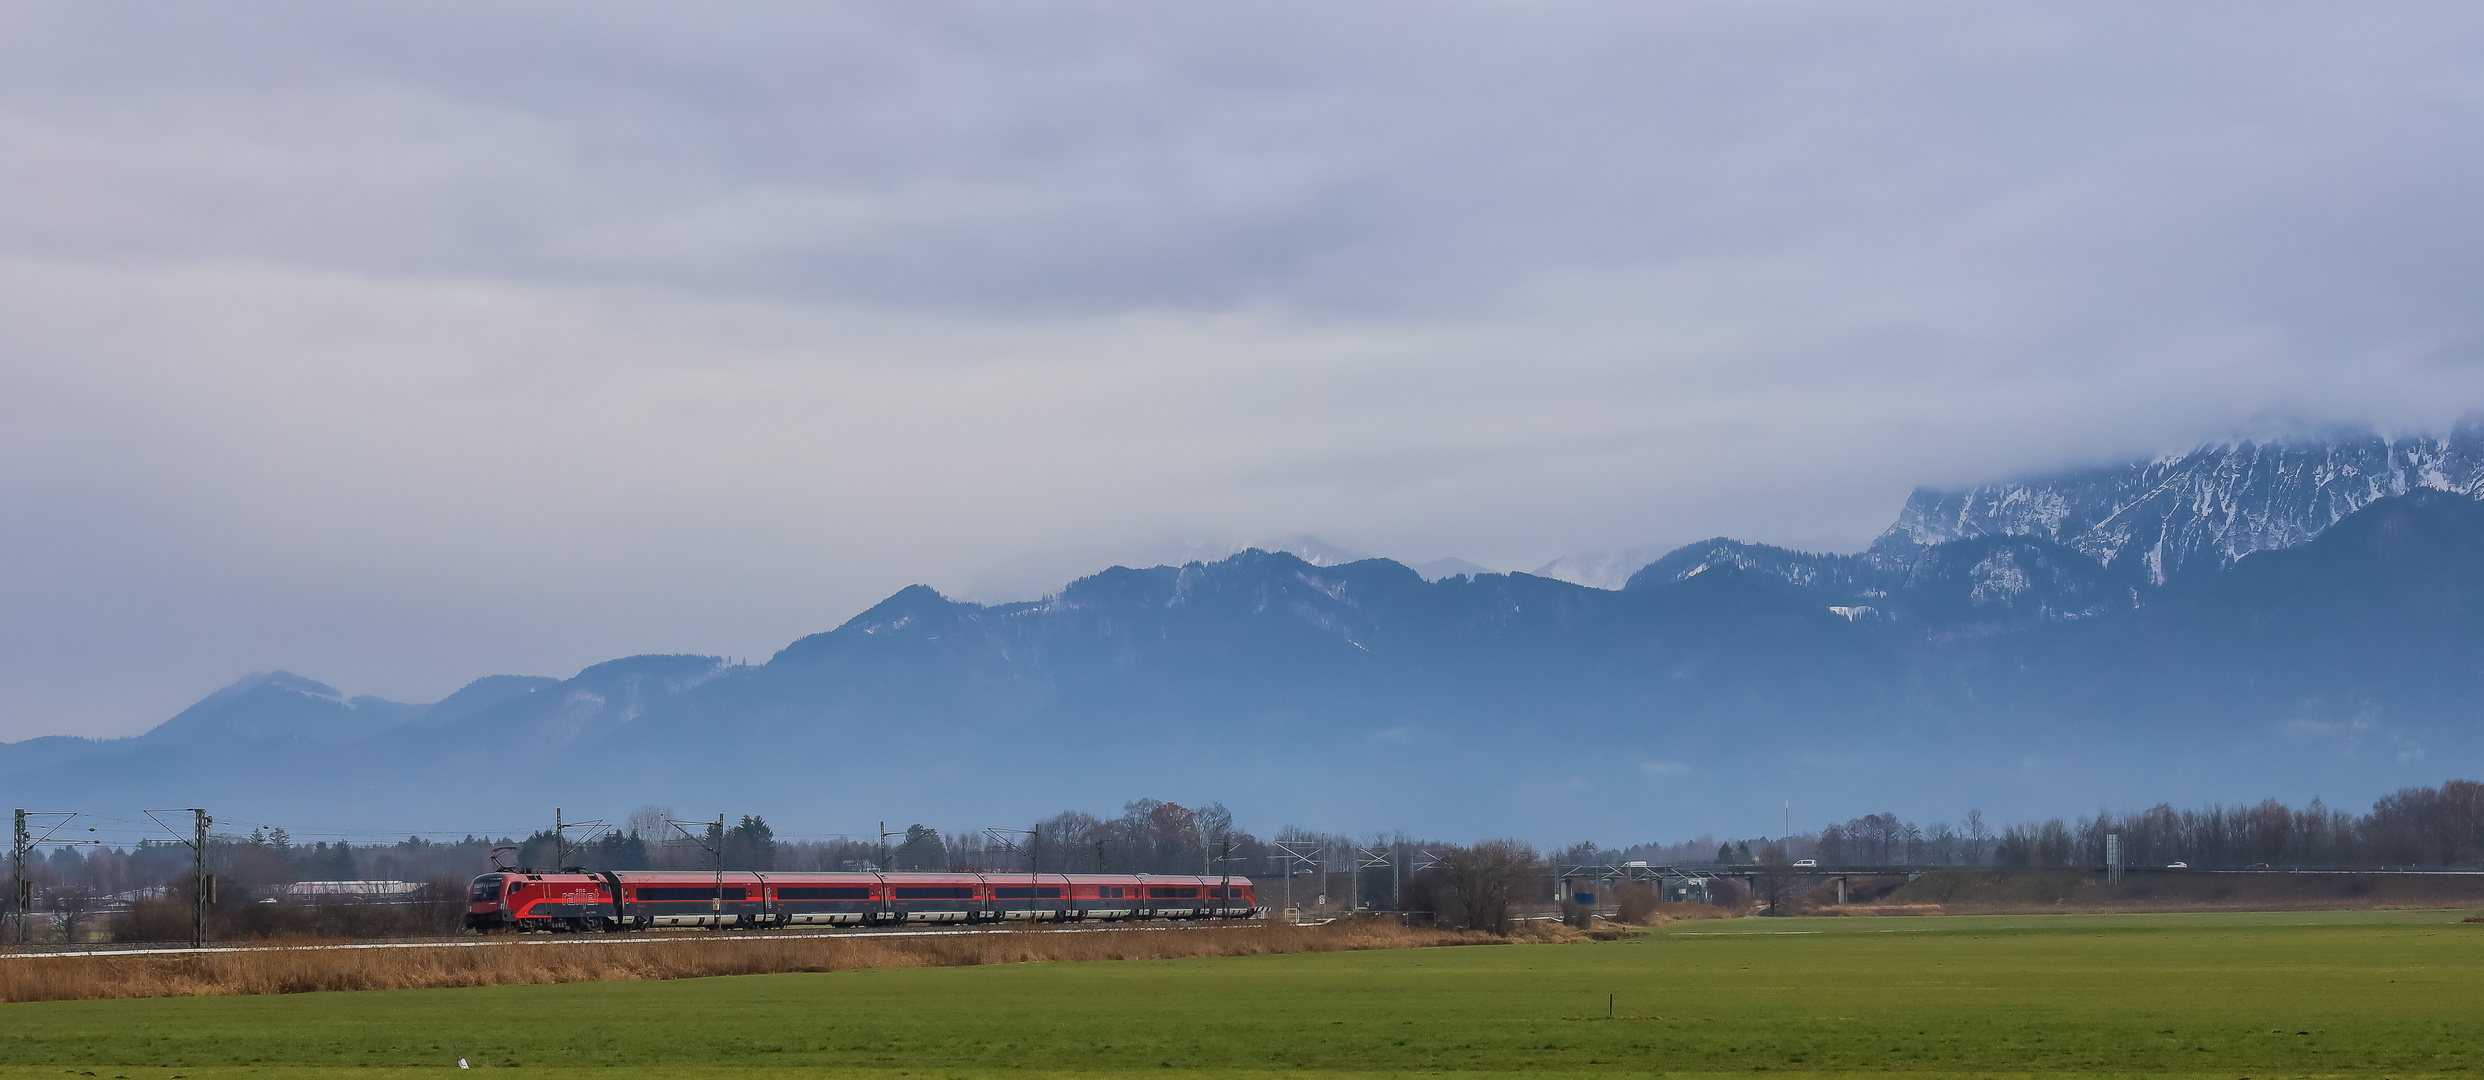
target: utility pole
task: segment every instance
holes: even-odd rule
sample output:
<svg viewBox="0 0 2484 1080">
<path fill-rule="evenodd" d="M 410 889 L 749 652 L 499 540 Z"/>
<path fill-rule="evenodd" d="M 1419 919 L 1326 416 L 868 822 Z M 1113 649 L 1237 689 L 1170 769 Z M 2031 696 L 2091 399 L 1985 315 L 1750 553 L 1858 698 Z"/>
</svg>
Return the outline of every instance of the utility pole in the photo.
<svg viewBox="0 0 2484 1080">
<path fill-rule="evenodd" d="M 11 877 L 14 893 L 12 908 L 15 920 L 15 938 L 21 944 L 27 941 L 27 918 L 33 902 L 33 890 L 27 867 L 27 858 L 37 846 L 48 844 L 72 845 L 84 843 L 101 846 L 102 841 L 83 839 L 53 840 L 52 836 L 77 816 L 77 812 L 36 812 L 20 808 L 15 811 L 11 850 Z M 55 817 L 60 819 L 39 836 L 31 834 L 27 821 L 28 817 Z"/>
<path fill-rule="evenodd" d="M 1348 852 L 1350 871 L 1348 916 L 1353 915 L 1361 909 L 1360 890 L 1363 866 L 1363 850 L 1358 846 L 1350 843 Z"/>
<path fill-rule="evenodd" d="M 1392 857 L 1384 857 L 1373 850 L 1356 845 L 1352 848 L 1354 868 L 1354 911 L 1360 911 L 1363 906 L 1360 901 L 1360 885 L 1364 871 L 1386 865 L 1394 868 L 1395 862 Z"/>
<path fill-rule="evenodd" d="M 1413 855 L 1407 861 L 1411 864 L 1408 868 L 1409 873 L 1419 873 L 1439 866 L 1441 861 L 1440 857 L 1426 850 L 1416 849 Z M 1437 911 L 1432 913 L 1437 920 Z"/>
<path fill-rule="evenodd" d="M 1392 871 L 1392 885 L 1391 900 L 1392 910 L 1403 913 L 1402 894 L 1404 858 L 1403 853 L 1404 844 L 1402 840 L 1392 842 L 1391 849 L 1390 864 Z"/>
<path fill-rule="evenodd" d="M 216 896 L 216 881 L 206 870 L 206 848 L 213 820 L 203 808 L 179 808 L 141 811 L 193 850 L 193 947 L 204 945 L 208 911 Z M 155 815 L 168 812 L 186 812 L 192 815 L 192 836 L 186 839 Z"/>
<path fill-rule="evenodd" d="M 1293 889 L 1293 882 L 1297 863 L 1315 864 L 1325 870 L 1325 858 L 1315 863 L 1311 856 L 1313 845 L 1298 840 L 1290 843 L 1281 841 L 1271 843 L 1281 853 L 1270 857 L 1281 860 L 1286 875 L 1286 905 L 1289 910 L 1296 910 Z M 1321 888 L 1326 888 L 1324 879 Z"/>
<path fill-rule="evenodd" d="M 569 847 L 566 843 L 565 832 L 566 828 L 584 828 L 590 830 L 580 846 L 592 841 L 606 825 L 603 818 L 585 822 L 565 822 L 562 808 L 556 807 L 554 836 L 555 844 L 555 856 L 552 869 L 556 872 L 565 870 L 568 865 Z"/>
<path fill-rule="evenodd" d="M 195 898 L 194 909 L 194 945 L 203 945 L 209 907 L 215 897 L 215 880 L 206 871 L 205 852 L 211 820 L 204 809 L 193 808 L 193 837 Z"/>
<path fill-rule="evenodd" d="M 1036 906 L 1040 898 L 1040 829 L 1018 829 L 986 828 L 984 833 L 992 841 L 1001 844 L 1003 849 L 1027 855 L 1030 862 L 1030 879 L 1028 899 L 1030 913 L 1039 910 Z M 1028 837 L 1028 848 L 1021 853 L 1015 842 L 1007 837 L 1020 836 Z"/>
<path fill-rule="evenodd" d="M 26 876 L 25 855 L 31 843 L 26 823 L 27 811 L 20 807 L 15 811 L 11 851 L 12 912 L 15 920 L 15 940 L 22 945 L 27 941 L 25 913 L 31 904 L 31 883 Z"/>
<path fill-rule="evenodd" d="M 666 823 L 694 843 L 710 851 L 714 862 L 715 874 L 714 894 L 711 898 L 711 910 L 713 917 L 713 929 L 723 929 L 722 896 L 723 883 L 721 857 L 725 839 L 724 827 L 726 818 L 721 811 L 714 825 L 715 844 L 711 845 L 686 827 L 689 823 L 668 819 Z"/>
</svg>

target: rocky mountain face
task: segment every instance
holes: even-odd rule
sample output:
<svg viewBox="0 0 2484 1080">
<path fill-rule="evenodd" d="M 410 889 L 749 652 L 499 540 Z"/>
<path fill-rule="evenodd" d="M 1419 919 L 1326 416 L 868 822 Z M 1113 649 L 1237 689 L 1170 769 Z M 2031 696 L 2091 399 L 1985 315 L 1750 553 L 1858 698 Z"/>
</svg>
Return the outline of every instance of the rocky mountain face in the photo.
<svg viewBox="0 0 2484 1080">
<path fill-rule="evenodd" d="M 1294 824 L 1556 839 L 1760 831 L 1783 800 L 1844 814 L 1861 805 L 1937 820 L 1976 804 L 2013 814 L 2267 795 L 2353 799 L 2473 770 L 2484 747 L 2484 504 L 2474 499 L 2478 437 L 2466 429 L 2448 439 L 2208 448 L 2179 458 L 1913 498 L 1889 537 L 1860 555 L 1817 555 L 1720 538 L 1665 554 L 1610 591 L 1524 574 L 1426 575 L 1382 558 L 1329 566 L 1262 550 L 1181 566 L 1107 569 L 1038 602 L 977 606 L 916 586 L 749 667 L 699 655 L 626 657 L 562 679 L 494 675 L 429 706 L 353 698 L 285 672 L 249 677 L 134 740 L 42 739 L 0 747 L 0 790 L 57 806 L 210 805 L 240 819 L 391 831 L 514 831 L 557 806 L 618 816 L 646 802 L 696 813 L 760 812 L 790 831 L 858 831 L 881 819 L 970 828 L 1149 795 L 1232 805 L 1256 829 Z"/>
<path fill-rule="evenodd" d="M 1784 579 L 1852 616 L 1903 622 L 1936 639 L 2015 631 L 2131 609 L 2178 578 L 2219 573 L 2253 552 L 2295 548 L 2375 501 L 2427 490 L 2471 498 L 2484 496 L 2484 426 L 2469 424 L 2444 437 L 2401 438 L 2361 435 L 2334 439 L 2214 444 L 2148 461 L 2046 475 L 1952 491 L 1917 489 L 1871 549 L 1855 555 L 1805 553 L 1719 538 L 1675 550 L 1636 572 L 1623 587 L 1645 588 L 1726 566 Z"/>
<path fill-rule="evenodd" d="M 1946 492 L 1919 488 L 1872 550 L 1880 558 L 1904 561 L 1916 551 L 1950 541 L 1994 535 L 2036 537 L 2074 549 L 2102 566 L 2157 586 L 2192 570 L 2225 568 L 2249 553 L 2297 546 L 2376 500 L 2429 489 L 2472 497 L 2484 493 L 2484 427 L 2468 423 L 2446 437 L 2392 438 L 2370 435 L 2340 439 L 2218 444 L 2159 459 Z"/>
</svg>

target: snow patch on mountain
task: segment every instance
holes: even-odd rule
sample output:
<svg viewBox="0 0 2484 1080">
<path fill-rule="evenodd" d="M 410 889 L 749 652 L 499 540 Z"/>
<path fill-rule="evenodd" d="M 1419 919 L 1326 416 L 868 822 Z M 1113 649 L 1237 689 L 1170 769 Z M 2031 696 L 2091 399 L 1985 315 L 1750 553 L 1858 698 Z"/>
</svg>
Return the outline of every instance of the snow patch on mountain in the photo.
<svg viewBox="0 0 2484 1080">
<path fill-rule="evenodd" d="M 2029 580 L 2025 572 L 2018 567 L 2010 551 L 2003 549 L 1978 562 L 1968 571 L 1971 584 L 1969 600 L 1978 607 L 2008 601 L 2029 588 Z"/>
<path fill-rule="evenodd" d="M 1435 582 L 1452 577 L 1465 576 L 1470 577 L 1494 572 L 1489 568 L 1462 558 L 1450 557 L 1411 564 L 1410 568 L 1428 582 Z"/>
<path fill-rule="evenodd" d="M 1664 549 L 1648 547 L 1629 549 L 1617 552 L 1593 552 L 1561 556 L 1533 570 L 1533 576 L 1548 578 L 1599 589 L 1620 589 L 1640 569 L 1667 553 Z"/>
</svg>

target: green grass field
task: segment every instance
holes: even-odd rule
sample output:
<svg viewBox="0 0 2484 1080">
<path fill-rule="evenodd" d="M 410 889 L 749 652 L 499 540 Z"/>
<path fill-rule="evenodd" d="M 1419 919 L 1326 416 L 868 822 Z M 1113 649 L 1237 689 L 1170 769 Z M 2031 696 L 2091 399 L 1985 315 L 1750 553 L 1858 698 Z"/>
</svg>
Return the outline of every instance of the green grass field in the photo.
<svg viewBox="0 0 2484 1080">
<path fill-rule="evenodd" d="M 2484 924 L 2459 924 L 2463 912 L 2326 913 L 1729 920 L 1684 924 L 1608 943 L 1448 948 L 1190 961 L 1048 964 L 475 989 L 0 1005 L 0 1076 L 209 1077 L 444 1069 L 456 1044 L 482 1069 L 602 1076 L 1169 1076 L 1208 1072 L 1417 1074 L 1526 1072 L 1636 1076 L 1771 1072 L 2183 1074 L 2232 1078 L 2346 1074 L 2397 1077 L 2468 1072 L 2484 1065 Z"/>
</svg>

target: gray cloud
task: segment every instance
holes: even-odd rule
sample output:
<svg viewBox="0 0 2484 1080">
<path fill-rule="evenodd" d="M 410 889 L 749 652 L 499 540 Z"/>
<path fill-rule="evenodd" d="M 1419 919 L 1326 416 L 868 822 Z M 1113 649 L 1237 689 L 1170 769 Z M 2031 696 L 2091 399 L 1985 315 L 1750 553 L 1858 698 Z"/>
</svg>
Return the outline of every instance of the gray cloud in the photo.
<svg viewBox="0 0 2484 1080">
<path fill-rule="evenodd" d="M 1021 595 L 1106 563 L 1307 532 L 1352 549 L 1528 568 L 1569 552 L 1659 546 L 1722 532 L 1775 540 L 1875 533 L 1908 487 L 2169 448 L 2271 417 L 2437 429 L 2484 400 L 2476 305 L 2484 15 L 2465 5 L 1736 4 L 744 5 L 727 18 L 653 5 L 19 5 L 0 21 L 0 551 L 0 736 L 137 730 L 240 671 L 284 666 L 355 691 L 423 699 L 491 670 L 560 673 L 626 651 L 764 653 L 914 580 L 981 596 Z"/>
</svg>

